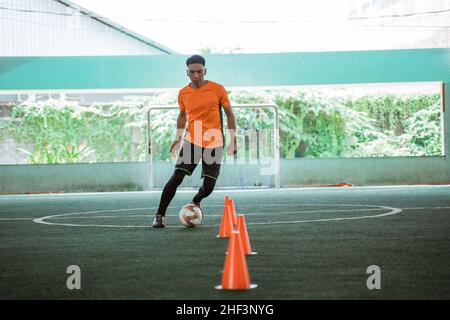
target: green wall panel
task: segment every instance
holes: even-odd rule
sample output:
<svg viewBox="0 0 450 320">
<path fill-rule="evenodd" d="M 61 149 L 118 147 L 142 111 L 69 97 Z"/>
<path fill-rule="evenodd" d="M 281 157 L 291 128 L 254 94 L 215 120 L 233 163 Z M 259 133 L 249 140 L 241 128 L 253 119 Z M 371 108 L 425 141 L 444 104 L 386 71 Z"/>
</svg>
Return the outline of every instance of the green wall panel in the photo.
<svg viewBox="0 0 450 320">
<path fill-rule="evenodd" d="M 246 86 L 274 86 L 339 84 L 393 82 L 415 82 L 440 81 L 445 83 L 445 100 L 444 129 L 445 157 L 349 159 L 302 159 L 293 161 L 285 160 L 281 162 L 281 186 L 331 184 L 346 181 L 361 185 L 388 184 L 450 183 L 450 75 L 450 49 L 415 49 L 408 50 L 344 52 L 259 54 L 207 55 L 208 78 L 229 87 Z M 155 56 L 80 57 L 0 57 L 0 90 L 24 90 L 150 88 L 180 88 L 188 82 L 185 71 L 186 56 L 179 55 Z M 63 191 L 134 190 L 146 189 L 146 163 L 129 164 L 53 165 L 42 165 L 0 166 L 0 193 L 10 193 Z M 111 175 L 112 167 L 117 175 Z"/>
<path fill-rule="evenodd" d="M 437 81 L 450 82 L 450 49 L 416 49 L 412 50 L 302 53 L 258 54 L 207 55 L 208 78 L 220 82 L 227 86 L 260 86 L 363 83 L 394 82 Z M 187 56 L 180 55 L 152 56 L 67 57 L 8 57 L 0 58 L 0 90 L 51 89 L 83 89 L 144 88 L 177 88 L 185 85 L 188 81 L 185 71 L 185 61 Z"/>
</svg>

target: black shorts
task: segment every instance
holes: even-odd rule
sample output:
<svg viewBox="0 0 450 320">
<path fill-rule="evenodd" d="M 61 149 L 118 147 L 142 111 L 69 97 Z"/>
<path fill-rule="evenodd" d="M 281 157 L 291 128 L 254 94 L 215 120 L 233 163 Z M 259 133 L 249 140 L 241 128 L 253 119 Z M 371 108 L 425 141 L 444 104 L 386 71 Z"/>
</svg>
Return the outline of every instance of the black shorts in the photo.
<svg viewBox="0 0 450 320">
<path fill-rule="evenodd" d="M 203 148 L 193 144 L 188 141 L 185 141 L 181 149 L 175 165 L 175 170 L 180 170 L 184 171 L 187 175 L 191 176 L 200 160 L 202 161 L 202 172 L 201 177 L 204 178 L 205 176 L 210 178 L 217 179 L 220 173 L 220 169 L 222 160 L 223 151 L 223 147 L 215 148 Z"/>
</svg>

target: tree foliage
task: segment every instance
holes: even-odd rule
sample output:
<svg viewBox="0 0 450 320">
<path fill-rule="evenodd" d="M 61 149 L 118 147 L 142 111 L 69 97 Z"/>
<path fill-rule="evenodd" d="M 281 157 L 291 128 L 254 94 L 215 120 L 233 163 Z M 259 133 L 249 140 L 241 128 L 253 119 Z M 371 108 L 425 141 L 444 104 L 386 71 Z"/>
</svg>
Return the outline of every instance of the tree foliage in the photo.
<svg viewBox="0 0 450 320">
<path fill-rule="evenodd" d="M 262 90 L 256 91 L 230 91 L 230 98 L 234 103 L 245 104 L 275 103 L 279 108 L 280 132 L 280 156 L 285 158 L 306 157 L 310 158 L 341 157 L 414 156 L 427 156 L 440 155 L 442 150 L 440 99 L 439 94 L 417 95 L 369 95 L 357 98 L 351 97 L 331 97 L 317 93 L 307 93 L 299 91 Z M 11 118 L 0 118 L 0 143 L 8 136 L 24 146 L 19 151 L 28 154 L 28 163 L 57 163 L 145 161 L 147 146 L 147 110 L 150 105 L 176 105 L 176 92 L 141 97 L 131 96 L 112 104 L 96 104 L 85 106 L 72 102 L 49 101 L 34 103 L 25 103 L 14 106 L 11 111 Z M 169 148 L 175 134 L 177 111 L 156 111 L 152 111 L 152 143 L 155 159 L 168 160 L 170 156 Z M 235 109 L 238 126 L 241 134 L 247 131 L 273 128 L 274 114 L 266 110 L 252 108 L 248 109 Z"/>
</svg>

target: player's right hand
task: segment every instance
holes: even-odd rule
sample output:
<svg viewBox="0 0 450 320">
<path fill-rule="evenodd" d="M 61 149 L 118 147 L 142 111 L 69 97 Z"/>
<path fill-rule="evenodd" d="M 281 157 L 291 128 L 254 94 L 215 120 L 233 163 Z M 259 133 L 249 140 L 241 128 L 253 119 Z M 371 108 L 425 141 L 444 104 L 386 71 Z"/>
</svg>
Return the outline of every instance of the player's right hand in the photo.
<svg viewBox="0 0 450 320">
<path fill-rule="evenodd" d="M 175 142 L 174 140 L 171 146 L 170 151 L 173 157 L 176 157 L 178 154 L 180 147 L 180 141 L 176 140 Z"/>
</svg>

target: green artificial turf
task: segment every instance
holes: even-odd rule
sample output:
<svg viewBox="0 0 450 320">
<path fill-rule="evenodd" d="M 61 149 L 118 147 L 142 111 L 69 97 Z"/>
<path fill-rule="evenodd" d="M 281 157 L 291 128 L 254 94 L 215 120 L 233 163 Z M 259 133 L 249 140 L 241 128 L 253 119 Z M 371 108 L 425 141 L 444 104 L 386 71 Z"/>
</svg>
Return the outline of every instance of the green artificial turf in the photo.
<svg viewBox="0 0 450 320">
<path fill-rule="evenodd" d="M 237 192 L 217 190 L 203 202 L 205 217 L 202 226 L 190 229 L 181 227 L 176 214 L 183 204 L 189 203 L 195 192 L 179 192 L 168 211 L 167 228 L 154 230 L 150 225 L 161 193 L 126 193 L 8 196 L 0 196 L 0 299 L 208 299 L 212 300 L 241 299 L 450 299 L 450 188 L 446 186 L 429 187 L 287 189 Z M 245 215 L 252 249 L 259 254 L 246 257 L 252 283 L 259 284 L 256 289 L 245 291 L 218 291 L 213 287 L 220 284 L 228 242 L 228 238 L 217 238 L 225 194 L 234 200 L 237 212 Z M 69 290 L 66 285 L 69 265 L 78 265 L 81 270 L 81 290 Z M 369 275 L 366 271 L 371 264 L 381 268 L 381 289 L 369 290 L 366 285 Z M 403 209 L 399 213 L 373 218 L 360 218 L 393 212 L 391 208 Z M 37 223 L 31 219 L 54 216 L 43 220 L 53 225 Z"/>
</svg>

